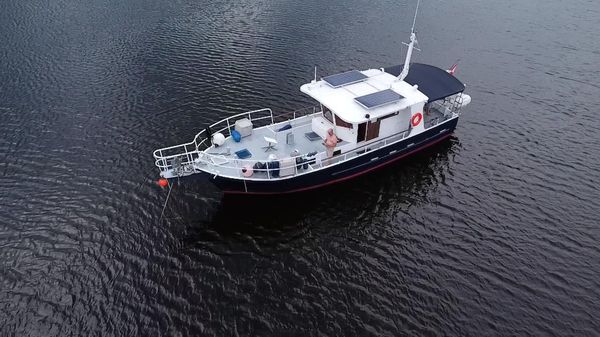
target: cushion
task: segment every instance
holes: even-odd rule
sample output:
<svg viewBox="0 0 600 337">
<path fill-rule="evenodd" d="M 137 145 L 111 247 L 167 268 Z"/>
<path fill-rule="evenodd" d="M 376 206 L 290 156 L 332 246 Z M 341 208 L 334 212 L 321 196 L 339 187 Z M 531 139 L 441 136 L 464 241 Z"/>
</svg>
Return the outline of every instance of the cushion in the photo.
<svg viewBox="0 0 600 337">
<path fill-rule="evenodd" d="M 322 139 L 321 138 L 317 133 L 313 132 L 308 132 L 310 133 L 305 133 L 306 139 L 307 137 L 310 141 L 314 141 Z"/>
<path fill-rule="evenodd" d="M 277 130 L 279 132 L 291 129 L 293 127 L 289 124 L 286 125 L 282 127 Z"/>
<path fill-rule="evenodd" d="M 252 156 L 251 152 L 246 149 L 243 149 L 235 152 L 236 156 L 240 159 L 243 159 L 248 158 Z"/>
<path fill-rule="evenodd" d="M 236 142 L 240 142 L 241 138 L 241 134 L 238 131 L 234 130 L 231 133 L 231 135 L 234 141 Z"/>
</svg>

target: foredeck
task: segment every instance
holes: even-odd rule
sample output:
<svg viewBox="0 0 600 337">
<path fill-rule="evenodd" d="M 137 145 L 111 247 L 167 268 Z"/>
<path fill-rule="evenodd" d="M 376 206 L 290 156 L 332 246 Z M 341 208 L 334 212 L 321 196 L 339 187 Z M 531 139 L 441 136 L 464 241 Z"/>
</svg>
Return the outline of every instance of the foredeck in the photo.
<svg viewBox="0 0 600 337">
<path fill-rule="evenodd" d="M 238 143 L 230 135 L 221 146 L 210 146 L 204 153 L 209 154 L 213 160 L 218 157 L 219 174 L 242 177 L 243 173 L 240 169 L 251 167 L 253 172 L 250 179 L 269 179 L 287 176 L 286 171 L 291 175 L 312 170 L 314 166 L 319 164 L 324 155 L 325 148 L 323 144 L 324 140 L 316 135 L 311 129 L 311 120 L 315 117 L 311 115 L 284 122 L 253 129 L 252 134 L 242 138 Z M 278 165 L 275 169 L 259 168 L 255 165 L 272 165 L 275 161 Z M 298 165 L 297 159 L 306 160 L 312 164 Z M 348 143 L 342 140 L 337 146 L 342 146 Z M 275 143 L 269 143 L 266 138 L 277 141 Z"/>
<path fill-rule="evenodd" d="M 311 126 L 311 119 L 303 117 L 304 120 L 282 123 L 259 128 L 253 130 L 251 135 L 241 138 L 240 142 L 235 142 L 232 137 L 227 137 L 224 144 L 218 147 L 212 146 L 204 152 L 215 155 L 222 155 L 227 158 L 234 159 L 248 159 L 254 161 L 268 161 L 270 155 L 274 155 L 278 159 L 282 159 L 293 156 L 314 152 L 323 152 L 325 149 L 323 145 L 323 139 L 319 138 L 310 140 L 306 134 L 312 133 Z M 246 150 L 251 154 L 249 156 L 240 158 L 235 152 Z M 273 148 L 267 148 L 268 144 L 264 137 L 276 140 L 277 144 L 273 143 Z M 291 129 L 279 131 L 278 130 L 287 125 L 292 125 Z M 292 137 L 288 138 L 289 133 Z"/>
<path fill-rule="evenodd" d="M 312 131 L 312 119 L 322 116 L 322 112 L 312 107 L 275 116 L 270 109 L 262 109 L 231 116 L 211 125 L 197 134 L 192 142 L 168 147 L 154 151 L 154 157 L 163 177 L 169 178 L 185 176 L 202 171 L 213 174 L 248 179 L 269 179 L 287 177 L 309 171 L 321 165 L 321 160 L 325 158 L 325 149 L 322 138 Z M 240 132 L 246 135 L 236 142 L 232 136 L 236 123 L 243 121 L 248 127 Z M 220 133 L 225 140 L 216 147 L 210 138 Z M 350 143 L 342 141 L 337 146 L 343 146 Z"/>
</svg>

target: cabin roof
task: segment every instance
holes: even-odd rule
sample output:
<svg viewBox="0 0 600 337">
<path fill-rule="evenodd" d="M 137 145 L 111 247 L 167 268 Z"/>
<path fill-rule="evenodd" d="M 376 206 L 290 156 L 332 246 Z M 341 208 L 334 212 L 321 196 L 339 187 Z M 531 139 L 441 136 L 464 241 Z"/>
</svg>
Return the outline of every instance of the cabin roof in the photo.
<svg viewBox="0 0 600 337">
<path fill-rule="evenodd" d="M 396 112 L 418 103 L 425 103 L 429 99 L 422 92 L 405 81 L 401 81 L 395 76 L 380 69 L 371 69 L 362 71 L 351 71 L 325 77 L 321 80 L 301 85 L 301 91 L 318 101 L 344 120 L 351 123 L 361 123 L 370 119 L 382 117 Z"/>
<path fill-rule="evenodd" d="M 464 91 L 465 85 L 454 76 L 450 74 L 446 71 L 437 67 L 425 64 L 417 63 L 411 63 L 409 72 L 404 81 L 412 85 L 418 85 L 420 91 L 424 93 L 429 98 L 429 102 L 435 101 Z M 391 74 L 397 77 L 402 71 L 404 65 L 398 65 L 385 68 L 386 72 Z"/>
</svg>

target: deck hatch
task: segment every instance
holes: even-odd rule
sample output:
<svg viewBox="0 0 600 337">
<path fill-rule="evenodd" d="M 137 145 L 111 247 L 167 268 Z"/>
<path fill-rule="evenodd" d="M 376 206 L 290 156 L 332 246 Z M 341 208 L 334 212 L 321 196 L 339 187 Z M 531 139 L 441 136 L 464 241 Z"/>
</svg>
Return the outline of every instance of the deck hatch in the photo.
<svg viewBox="0 0 600 337">
<path fill-rule="evenodd" d="M 322 79 L 334 88 L 338 88 L 347 85 L 364 81 L 369 77 L 356 70 L 352 70 L 346 72 L 328 76 L 327 76 Z"/>
<path fill-rule="evenodd" d="M 386 89 L 381 91 L 358 97 L 354 100 L 367 109 L 371 109 L 392 103 L 397 102 L 404 98 L 403 96 L 394 91 L 390 89 Z"/>
</svg>

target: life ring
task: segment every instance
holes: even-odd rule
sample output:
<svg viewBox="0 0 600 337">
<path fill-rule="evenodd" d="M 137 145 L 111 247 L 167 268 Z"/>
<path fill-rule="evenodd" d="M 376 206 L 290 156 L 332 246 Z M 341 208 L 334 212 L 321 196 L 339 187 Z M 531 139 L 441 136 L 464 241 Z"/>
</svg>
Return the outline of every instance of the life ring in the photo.
<svg viewBox="0 0 600 337">
<path fill-rule="evenodd" d="M 414 127 L 418 126 L 421 122 L 423 118 L 422 114 L 419 112 L 415 114 L 414 114 L 412 118 L 411 119 L 411 123 L 413 127 Z"/>
</svg>

